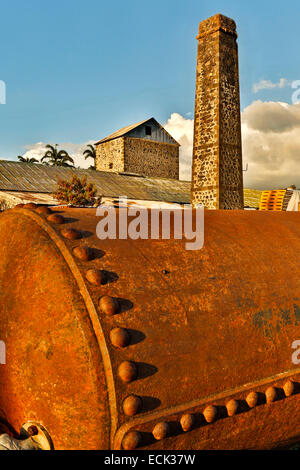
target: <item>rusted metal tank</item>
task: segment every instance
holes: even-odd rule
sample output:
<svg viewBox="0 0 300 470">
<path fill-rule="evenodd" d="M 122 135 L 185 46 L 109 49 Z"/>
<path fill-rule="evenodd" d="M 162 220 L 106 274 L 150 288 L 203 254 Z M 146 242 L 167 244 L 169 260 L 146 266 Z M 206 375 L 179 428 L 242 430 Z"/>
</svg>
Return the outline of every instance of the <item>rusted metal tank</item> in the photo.
<svg viewBox="0 0 300 470">
<path fill-rule="evenodd" d="M 37 422 L 49 433 L 55 449 L 265 449 L 288 445 L 300 440 L 299 395 L 300 389 L 300 366 L 292 362 L 292 344 L 300 338 L 300 219 L 297 213 L 230 211 L 205 211 L 205 244 L 201 251 L 186 251 L 185 240 L 99 240 L 96 235 L 96 209 L 50 209 L 31 206 L 9 210 L 0 215 L 0 339 L 6 342 L 8 364 L 0 366 L 0 401 L 1 417 L 6 432 L 17 436 L 24 423 Z"/>
</svg>

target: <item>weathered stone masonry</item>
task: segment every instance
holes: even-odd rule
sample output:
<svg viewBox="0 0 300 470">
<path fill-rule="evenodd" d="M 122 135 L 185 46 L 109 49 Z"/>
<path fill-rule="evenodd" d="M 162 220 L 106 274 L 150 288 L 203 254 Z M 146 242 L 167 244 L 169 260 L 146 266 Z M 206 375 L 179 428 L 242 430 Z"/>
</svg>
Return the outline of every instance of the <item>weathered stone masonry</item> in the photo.
<svg viewBox="0 0 300 470">
<path fill-rule="evenodd" d="M 119 138 L 113 139 L 96 146 L 96 170 L 103 171 L 124 172 L 124 145 L 125 147 L 124 136 Z"/>
<path fill-rule="evenodd" d="M 100 144 L 96 146 L 96 169 L 102 171 L 123 172 L 140 174 L 146 176 L 170 178 L 175 179 L 179 179 L 179 145 L 159 142 L 146 139 L 131 137 L 121 137 Z"/>
<path fill-rule="evenodd" d="M 240 112 L 238 57 L 236 26 L 234 21 L 222 15 L 217 15 L 202 22 L 199 27 L 196 84 L 194 136 L 192 182 L 192 202 L 193 206 L 200 204 L 210 209 L 243 209 L 243 183 Z"/>
<path fill-rule="evenodd" d="M 125 172 L 135 172 L 142 175 L 157 177 L 162 177 L 175 179 L 179 179 L 179 146 L 171 144 L 152 141 L 150 140 L 127 137 L 125 137 Z"/>
</svg>

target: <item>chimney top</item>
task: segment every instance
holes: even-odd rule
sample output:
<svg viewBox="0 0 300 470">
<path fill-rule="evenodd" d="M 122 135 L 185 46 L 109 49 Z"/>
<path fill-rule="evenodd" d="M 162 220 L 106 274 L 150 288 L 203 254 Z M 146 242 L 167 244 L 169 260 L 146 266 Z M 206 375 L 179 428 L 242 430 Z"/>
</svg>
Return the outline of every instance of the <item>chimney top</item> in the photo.
<svg viewBox="0 0 300 470">
<path fill-rule="evenodd" d="M 216 32 L 218 31 L 222 31 L 237 37 L 236 24 L 234 20 L 221 14 L 217 14 L 201 22 L 199 26 L 199 33 L 196 39 L 201 39 L 201 38 Z"/>
</svg>

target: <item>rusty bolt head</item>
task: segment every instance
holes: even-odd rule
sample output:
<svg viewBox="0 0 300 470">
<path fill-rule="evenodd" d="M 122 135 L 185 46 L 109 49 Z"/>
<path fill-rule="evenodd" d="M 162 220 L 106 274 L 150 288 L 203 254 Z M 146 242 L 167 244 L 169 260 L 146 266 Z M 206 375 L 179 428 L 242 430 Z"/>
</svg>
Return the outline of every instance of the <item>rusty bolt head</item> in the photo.
<svg viewBox="0 0 300 470">
<path fill-rule="evenodd" d="M 83 261 L 88 261 L 94 258 L 91 250 L 87 247 L 81 246 L 77 246 L 79 247 L 75 247 L 73 251 L 74 255 L 79 259 Z"/>
<path fill-rule="evenodd" d="M 273 403 L 277 398 L 277 392 L 275 388 L 273 387 L 269 387 L 266 391 L 266 399 L 267 403 Z"/>
<path fill-rule="evenodd" d="M 125 435 L 122 442 L 122 446 L 124 450 L 133 450 L 137 448 L 140 444 L 142 440 L 142 436 L 141 436 L 140 432 L 136 431 L 131 431 Z"/>
<path fill-rule="evenodd" d="M 288 397 L 294 394 L 295 390 L 295 384 L 290 380 L 285 383 L 283 388 L 285 393 L 286 397 Z"/>
<path fill-rule="evenodd" d="M 86 272 L 86 279 L 88 280 L 90 284 L 97 286 L 99 286 L 105 283 L 106 279 L 105 273 L 103 271 L 95 269 L 91 269 Z"/>
<path fill-rule="evenodd" d="M 124 348 L 128 346 L 130 342 L 130 335 L 127 329 L 123 328 L 114 328 L 110 333 L 110 339 L 113 346 L 120 348 Z"/>
<path fill-rule="evenodd" d="M 180 422 L 181 426 L 183 431 L 186 432 L 190 431 L 193 427 L 195 423 L 196 419 L 195 420 L 195 415 L 191 414 L 186 414 L 181 417 Z"/>
<path fill-rule="evenodd" d="M 27 432 L 29 435 L 30 436 L 34 436 L 38 434 L 39 432 L 37 426 L 33 425 L 32 425 L 28 427 Z"/>
<path fill-rule="evenodd" d="M 137 378 L 137 367 L 135 363 L 130 361 L 125 361 L 119 365 L 118 374 L 122 381 L 126 383 L 130 383 L 131 382 Z"/>
<path fill-rule="evenodd" d="M 47 217 L 47 219 L 48 221 L 59 225 L 64 223 L 64 217 L 62 215 L 58 214 L 52 214 Z"/>
<path fill-rule="evenodd" d="M 70 240 L 76 240 L 81 238 L 81 232 L 73 228 L 66 228 L 68 229 L 63 229 L 61 233 L 62 233 L 63 237 Z"/>
<path fill-rule="evenodd" d="M 24 208 L 29 209 L 36 209 L 37 207 L 38 206 L 34 203 L 28 203 L 24 205 Z"/>
<path fill-rule="evenodd" d="M 153 435 L 156 440 L 161 440 L 167 437 L 169 433 L 169 424 L 166 422 L 157 423 L 152 432 Z"/>
<path fill-rule="evenodd" d="M 203 413 L 204 416 L 207 423 L 211 423 L 215 421 L 217 416 L 217 409 L 215 406 L 209 405 L 211 406 L 206 407 Z"/>
<path fill-rule="evenodd" d="M 43 215 L 48 215 L 52 213 L 51 209 L 46 206 L 39 206 L 41 207 L 37 207 L 36 212 Z"/>
<path fill-rule="evenodd" d="M 254 408 L 258 403 L 258 399 L 259 397 L 257 392 L 252 392 L 250 393 L 249 393 L 246 399 L 246 401 L 248 405 L 250 408 Z"/>
<path fill-rule="evenodd" d="M 119 310 L 119 303 L 117 299 L 109 296 L 102 296 L 99 302 L 99 305 L 100 311 L 107 315 L 111 316 L 116 314 Z"/>
<path fill-rule="evenodd" d="M 226 405 L 228 416 L 231 417 L 235 415 L 238 411 L 239 405 L 238 401 L 234 399 L 231 399 Z"/>
<path fill-rule="evenodd" d="M 127 397 L 126 397 L 124 401 L 123 402 L 123 410 L 125 415 L 128 416 L 134 416 L 138 413 L 139 413 L 142 407 L 142 399 L 139 397 L 135 395 L 131 395 Z"/>
</svg>

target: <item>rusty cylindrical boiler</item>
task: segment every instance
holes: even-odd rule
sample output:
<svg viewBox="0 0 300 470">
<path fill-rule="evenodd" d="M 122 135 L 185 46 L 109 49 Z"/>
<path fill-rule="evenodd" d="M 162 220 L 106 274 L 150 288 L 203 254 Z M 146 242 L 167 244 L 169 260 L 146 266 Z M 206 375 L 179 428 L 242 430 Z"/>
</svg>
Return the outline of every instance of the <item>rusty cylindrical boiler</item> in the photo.
<svg viewBox="0 0 300 470">
<path fill-rule="evenodd" d="M 298 213 L 235 211 L 205 211 L 205 242 L 202 251 L 185 250 L 185 240 L 98 240 L 95 227 L 99 221 L 95 209 L 60 208 L 50 210 L 44 207 L 25 206 L 6 211 L 0 217 L 0 339 L 6 343 L 7 364 L 0 366 L 0 400 L 1 420 L 7 432 L 17 437 L 24 423 L 35 422 L 47 430 L 55 449 L 266 449 L 289 445 L 300 440 L 300 366 L 292 361 L 292 344 L 300 338 L 300 220 Z"/>
</svg>

